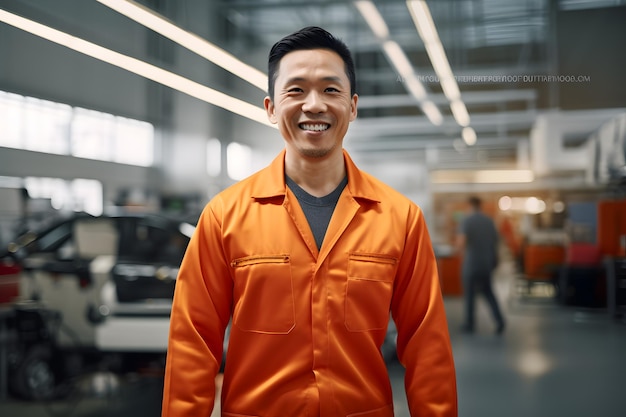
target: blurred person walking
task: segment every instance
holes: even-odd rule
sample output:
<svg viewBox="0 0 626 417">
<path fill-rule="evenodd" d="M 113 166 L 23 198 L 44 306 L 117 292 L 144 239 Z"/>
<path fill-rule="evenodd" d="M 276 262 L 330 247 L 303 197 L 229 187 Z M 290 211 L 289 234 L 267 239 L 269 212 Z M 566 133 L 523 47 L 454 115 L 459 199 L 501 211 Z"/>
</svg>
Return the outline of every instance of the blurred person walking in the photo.
<svg viewBox="0 0 626 417">
<path fill-rule="evenodd" d="M 505 329 L 505 322 L 500 308 L 492 287 L 492 280 L 493 272 L 499 263 L 498 248 L 499 236 L 493 220 L 482 212 L 482 200 L 478 197 L 472 196 L 468 199 L 469 213 L 462 221 L 459 228 L 457 238 L 457 248 L 463 254 L 462 277 L 465 306 L 465 321 L 461 328 L 463 331 L 471 333 L 475 330 L 475 302 L 476 294 L 482 294 L 487 302 L 496 325 L 496 333 L 501 334 Z"/>
</svg>

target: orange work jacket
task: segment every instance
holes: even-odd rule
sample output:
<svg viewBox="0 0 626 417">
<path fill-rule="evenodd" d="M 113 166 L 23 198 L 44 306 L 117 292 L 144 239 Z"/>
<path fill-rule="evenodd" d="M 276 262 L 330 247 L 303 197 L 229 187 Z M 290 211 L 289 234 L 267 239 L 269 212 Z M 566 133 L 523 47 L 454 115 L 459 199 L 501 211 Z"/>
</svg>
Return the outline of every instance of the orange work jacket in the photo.
<svg viewBox="0 0 626 417">
<path fill-rule="evenodd" d="M 405 387 L 411 416 L 457 416 L 455 370 L 435 259 L 423 214 L 417 204 L 358 169 L 344 150 L 348 183 L 338 201 L 319 252 L 306 218 L 294 194 L 285 186 L 284 149 L 270 166 L 216 195 L 203 211 L 179 271 L 171 316 L 162 412 L 163 417 L 209 417 L 215 401 L 215 378 L 221 366 L 225 328 L 233 317 L 225 363 L 221 403 L 222 416 L 321 417 L 354 416 L 393 417 L 392 391 L 385 362 L 380 352 L 391 313 L 397 328 L 397 355 L 405 369 Z"/>
</svg>

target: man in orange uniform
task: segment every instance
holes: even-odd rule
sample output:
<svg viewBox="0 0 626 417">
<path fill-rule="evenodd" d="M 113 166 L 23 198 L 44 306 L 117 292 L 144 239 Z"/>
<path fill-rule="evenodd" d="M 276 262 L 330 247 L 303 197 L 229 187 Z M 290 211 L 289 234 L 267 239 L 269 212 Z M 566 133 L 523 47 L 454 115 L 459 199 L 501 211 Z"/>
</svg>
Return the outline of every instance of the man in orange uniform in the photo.
<svg viewBox="0 0 626 417">
<path fill-rule="evenodd" d="M 162 417 L 209 417 L 215 402 L 215 379 L 222 361 L 224 332 L 232 316 L 232 325 L 224 371 L 221 404 L 222 416 L 263 416 L 282 417 L 393 416 L 392 391 L 381 349 L 391 313 L 397 327 L 397 356 L 406 369 L 405 384 L 411 416 L 457 416 L 455 369 L 434 254 L 422 211 L 412 201 L 358 169 L 341 146 L 349 124 L 358 114 L 353 60 L 345 44 L 320 28 L 310 27 L 289 35 L 274 45 L 269 56 L 269 95 L 264 102 L 269 119 L 278 125 L 286 147 L 268 167 L 218 194 L 204 209 L 181 266 L 172 309 Z"/>
</svg>

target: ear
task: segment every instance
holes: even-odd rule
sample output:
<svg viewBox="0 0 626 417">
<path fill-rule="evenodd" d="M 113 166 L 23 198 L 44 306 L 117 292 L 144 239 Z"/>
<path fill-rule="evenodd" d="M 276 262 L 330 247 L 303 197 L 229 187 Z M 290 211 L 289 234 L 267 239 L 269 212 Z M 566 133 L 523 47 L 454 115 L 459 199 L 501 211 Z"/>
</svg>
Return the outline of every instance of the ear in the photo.
<svg viewBox="0 0 626 417">
<path fill-rule="evenodd" d="M 273 124 L 277 124 L 277 121 L 275 113 L 275 108 L 273 102 L 269 96 L 264 97 L 264 106 L 266 110 L 269 121 Z"/>
<path fill-rule="evenodd" d="M 358 96 L 359 95 L 355 94 L 352 96 L 351 103 L 351 107 L 350 122 L 354 121 L 356 119 L 357 115 L 357 108 Z"/>
</svg>

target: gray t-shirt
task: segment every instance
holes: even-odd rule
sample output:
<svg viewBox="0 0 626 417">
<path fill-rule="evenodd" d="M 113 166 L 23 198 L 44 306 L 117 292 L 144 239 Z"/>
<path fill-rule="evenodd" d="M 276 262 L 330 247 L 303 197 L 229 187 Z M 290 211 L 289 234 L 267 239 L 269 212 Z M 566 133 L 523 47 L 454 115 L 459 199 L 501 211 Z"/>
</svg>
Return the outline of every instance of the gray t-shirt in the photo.
<svg viewBox="0 0 626 417">
<path fill-rule="evenodd" d="M 286 175 L 286 185 L 290 188 L 297 198 L 307 219 L 314 236 L 318 250 L 320 249 L 329 223 L 339 198 L 343 190 L 347 184 L 347 177 L 345 177 L 335 190 L 326 196 L 320 197 L 315 197 L 308 193 L 300 187 L 290 178 Z"/>
<path fill-rule="evenodd" d="M 468 272 L 487 273 L 493 270 L 497 264 L 498 260 L 497 256 L 498 234 L 493 220 L 481 212 L 474 212 L 465 218 L 462 222 L 459 230 L 465 237 L 464 269 Z"/>
</svg>

